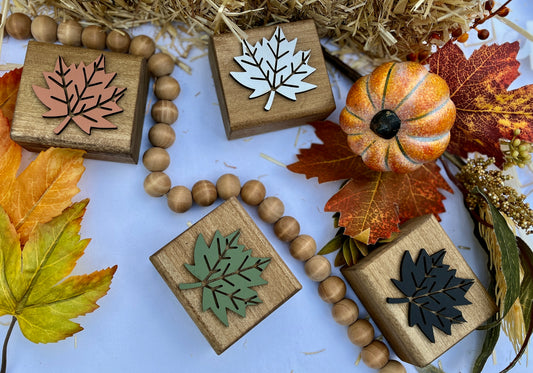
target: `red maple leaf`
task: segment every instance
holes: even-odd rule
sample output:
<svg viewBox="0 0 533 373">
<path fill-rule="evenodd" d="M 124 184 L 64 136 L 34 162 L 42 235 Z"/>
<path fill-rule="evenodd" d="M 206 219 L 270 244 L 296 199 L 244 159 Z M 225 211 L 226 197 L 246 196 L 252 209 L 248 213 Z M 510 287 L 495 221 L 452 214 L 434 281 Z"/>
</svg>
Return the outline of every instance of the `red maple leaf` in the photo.
<svg viewBox="0 0 533 373">
<path fill-rule="evenodd" d="M 514 129 L 521 129 L 520 139 L 533 142 L 533 85 L 528 85 L 511 91 L 507 90 L 509 86 L 518 76 L 519 63 L 516 59 L 519 48 L 518 42 L 497 45 L 483 46 L 477 50 L 467 60 L 458 45 L 449 42 L 430 57 L 430 71 L 439 75 L 446 81 L 450 89 L 450 96 L 456 107 L 457 115 L 455 124 L 451 131 L 451 140 L 447 150 L 465 158 L 469 152 L 479 152 L 496 159 L 496 164 L 501 167 L 504 161 L 499 142 L 501 138 L 512 139 Z"/>
<path fill-rule="evenodd" d="M 19 68 L 11 71 L 3 75 L 0 79 L 0 109 L 3 113 L 5 117 L 11 121 L 13 119 L 13 115 L 19 87 L 22 70 L 23 69 Z"/>
<path fill-rule="evenodd" d="M 33 85 L 33 90 L 41 102 L 50 109 L 42 117 L 49 118 L 65 118 L 53 131 L 58 135 L 72 119 L 85 133 L 90 134 L 92 128 L 112 129 L 117 127 L 105 118 L 110 115 L 123 112 L 117 103 L 123 96 L 126 88 L 121 88 L 109 86 L 117 73 L 105 73 L 105 58 L 102 54 L 87 66 L 82 61 L 78 66 L 74 64 L 67 66 L 63 58 L 59 55 L 53 72 L 43 72 L 48 88 Z"/>
<path fill-rule="evenodd" d="M 367 244 L 374 244 L 379 238 L 389 238 L 393 232 L 398 232 L 400 224 L 412 218 L 431 213 L 437 215 L 445 210 L 442 202 L 445 198 L 438 190 L 439 188 L 452 192 L 451 188 L 440 174 L 440 168 L 434 163 L 427 163 L 412 173 L 400 174 L 389 172 L 377 172 L 370 169 L 362 162 L 361 158 L 353 153 L 347 145 L 346 136 L 339 126 L 331 122 L 313 122 L 317 135 L 324 144 L 314 144 L 308 149 L 301 149 L 297 162 L 287 167 L 293 172 L 305 174 L 307 178 L 318 177 L 319 182 L 323 182 L 344 179 L 351 179 L 326 203 L 325 212 L 340 212 L 339 225 L 346 228 L 343 233 Z"/>
</svg>

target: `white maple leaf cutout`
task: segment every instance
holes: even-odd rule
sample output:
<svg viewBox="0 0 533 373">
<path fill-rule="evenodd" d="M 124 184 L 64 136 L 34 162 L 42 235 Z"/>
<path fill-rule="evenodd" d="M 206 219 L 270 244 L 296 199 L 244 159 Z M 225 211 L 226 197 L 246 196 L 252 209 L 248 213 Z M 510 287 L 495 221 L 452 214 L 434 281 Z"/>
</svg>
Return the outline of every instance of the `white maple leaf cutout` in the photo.
<svg viewBox="0 0 533 373">
<path fill-rule="evenodd" d="M 242 85 L 253 90 L 249 98 L 253 99 L 270 92 L 265 108 L 266 112 L 271 108 L 275 94 L 278 93 L 295 102 L 297 93 L 301 93 L 316 88 L 316 85 L 302 81 L 316 70 L 308 64 L 311 50 L 294 52 L 297 41 L 297 37 L 291 41 L 287 40 L 281 28 L 277 27 L 271 40 L 264 39 L 253 46 L 245 40 L 242 41 L 243 55 L 233 58 L 245 72 L 230 72 L 231 76 Z"/>
</svg>

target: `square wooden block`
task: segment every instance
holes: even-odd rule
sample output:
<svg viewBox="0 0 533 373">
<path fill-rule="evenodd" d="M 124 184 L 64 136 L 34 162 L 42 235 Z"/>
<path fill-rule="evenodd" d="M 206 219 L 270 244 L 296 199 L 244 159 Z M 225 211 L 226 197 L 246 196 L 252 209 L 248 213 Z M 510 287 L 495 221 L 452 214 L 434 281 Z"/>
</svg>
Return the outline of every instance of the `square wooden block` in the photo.
<svg viewBox="0 0 533 373">
<path fill-rule="evenodd" d="M 300 289 L 301 285 L 238 201 L 233 197 L 207 215 L 183 233 L 150 257 L 153 264 L 218 355 L 224 351 L 272 312 L 286 301 Z M 202 312 L 203 292 L 202 287 L 181 289 L 180 284 L 198 283 L 198 279 L 186 268 L 185 264 L 191 265 L 195 262 L 195 243 L 201 234 L 209 246 L 217 230 L 225 237 L 240 229 L 238 243 L 251 250 L 251 255 L 256 258 L 271 258 L 270 262 L 262 272 L 261 277 L 269 283 L 250 288 L 256 291 L 261 303 L 245 307 L 245 318 L 228 309 L 227 314 L 228 327 L 216 317 L 214 312 L 210 308 Z"/>
<path fill-rule="evenodd" d="M 271 107 L 268 111 L 264 109 L 269 99 L 269 92 L 251 100 L 249 96 L 255 91 L 237 82 L 229 73 L 244 71 L 234 58 L 243 55 L 243 47 L 240 41 L 231 33 L 216 35 L 210 39 L 209 52 L 209 57 L 223 121 L 228 139 L 235 139 L 305 124 L 313 121 L 325 119 L 329 114 L 335 110 L 335 104 L 316 28 L 313 19 L 279 25 L 288 42 L 298 38 L 294 52 L 301 51 L 310 51 L 308 65 L 317 69 L 301 81 L 316 85 L 314 89 L 304 92 L 295 94 L 296 101 L 289 99 L 278 93 L 274 95 Z M 259 41 L 264 43 L 272 38 L 278 26 L 269 26 L 245 31 L 248 36 L 247 40 L 252 46 Z"/>
<path fill-rule="evenodd" d="M 342 272 L 396 354 L 404 361 L 421 367 L 429 364 L 472 331 L 482 324 L 496 312 L 496 307 L 484 288 L 433 215 L 428 215 L 408 221 L 402 226 L 400 235 L 392 242 L 379 248 L 355 266 L 342 268 Z M 402 280 L 402 273 L 410 282 L 410 286 L 416 286 L 416 290 L 425 288 L 419 296 L 428 295 L 425 300 L 416 304 L 429 305 L 428 309 L 433 309 L 429 302 L 433 302 L 432 296 L 438 297 L 437 302 L 464 298 L 472 304 L 455 305 L 455 309 L 460 311 L 465 322 L 451 324 L 450 335 L 433 326 L 432 331 L 435 342 L 431 342 L 417 325 L 409 326 L 408 314 L 412 311 L 415 318 L 419 316 L 417 306 L 411 311 L 408 299 L 391 280 Z M 416 268 L 423 269 L 422 273 L 414 271 L 414 265 L 409 266 L 401 273 L 401 264 L 405 252 L 409 252 L 414 263 L 416 263 L 421 249 L 425 249 L 428 255 L 426 259 L 445 248 L 440 264 L 433 261 L 441 257 L 442 252 L 434 256 L 424 264 Z M 456 270 L 455 278 L 470 279 L 473 283 L 466 292 L 457 296 L 457 287 L 463 287 L 454 283 L 455 279 L 449 279 L 453 274 L 452 270 Z M 438 303 L 440 309 L 436 312 L 443 317 L 453 317 L 441 307 L 442 303 Z M 426 313 L 427 319 L 421 318 L 422 321 L 432 320 L 436 323 L 429 323 L 436 326 L 437 320 L 430 313 Z M 454 288 L 447 293 L 453 297 L 437 295 L 439 290 Z M 403 303 L 389 303 L 386 298 L 405 299 Z M 432 266 L 439 268 L 428 274 Z M 430 280 L 439 277 L 434 283 Z"/>
<path fill-rule="evenodd" d="M 66 147 L 87 150 L 87 158 L 107 160 L 129 163 L 137 163 L 138 159 L 145 111 L 147 90 L 149 78 L 147 74 L 146 63 L 143 58 L 129 55 L 30 41 L 28 45 L 11 131 L 11 138 L 30 151 L 40 151 L 50 147 Z M 37 96 L 32 86 L 36 85 L 48 89 L 49 85 L 42 73 L 54 73 L 58 59 L 61 56 L 69 69 L 73 63 L 77 68 L 82 61 L 87 66 L 104 54 L 102 63 L 105 73 L 116 73 L 116 77 L 107 85 L 126 89 L 116 103 L 122 111 L 104 117 L 117 128 L 92 128 L 89 134 L 85 132 L 71 119 L 58 135 L 54 131 L 66 117 L 62 112 L 63 117 L 46 118 L 42 116 L 50 110 Z M 86 95 L 103 97 L 109 94 L 94 90 Z M 94 121 L 96 110 L 87 114 L 88 121 Z M 59 96 L 64 97 L 63 88 L 60 88 Z M 100 110 L 109 111 L 109 105 Z M 58 95 L 57 85 L 54 95 Z M 105 82 L 98 87 L 104 87 Z"/>
</svg>

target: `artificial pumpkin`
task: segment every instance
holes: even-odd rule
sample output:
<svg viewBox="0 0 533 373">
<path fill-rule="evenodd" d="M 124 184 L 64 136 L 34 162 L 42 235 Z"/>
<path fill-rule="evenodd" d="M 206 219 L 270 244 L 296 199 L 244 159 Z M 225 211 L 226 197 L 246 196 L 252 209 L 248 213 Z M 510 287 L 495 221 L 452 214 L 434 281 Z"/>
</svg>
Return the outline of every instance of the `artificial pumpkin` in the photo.
<svg viewBox="0 0 533 373">
<path fill-rule="evenodd" d="M 348 143 L 353 152 L 359 155 L 368 167 L 377 171 L 392 171 L 400 173 L 412 172 L 424 163 L 434 161 L 445 151 L 450 139 L 450 130 L 454 123 L 456 114 L 455 106 L 451 100 L 448 86 L 442 78 L 432 73 L 418 63 L 410 62 L 396 63 L 392 62 L 381 65 L 370 74 L 357 80 L 350 89 L 346 101 L 346 106 L 342 111 L 340 117 L 341 128 L 348 136 Z"/>
</svg>

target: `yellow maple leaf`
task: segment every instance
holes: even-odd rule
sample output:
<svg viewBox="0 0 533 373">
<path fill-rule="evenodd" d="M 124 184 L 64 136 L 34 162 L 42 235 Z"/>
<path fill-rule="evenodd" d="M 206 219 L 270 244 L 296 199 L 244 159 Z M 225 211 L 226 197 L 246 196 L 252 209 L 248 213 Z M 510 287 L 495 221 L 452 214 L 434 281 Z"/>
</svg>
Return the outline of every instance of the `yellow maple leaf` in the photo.
<svg viewBox="0 0 533 373">
<path fill-rule="evenodd" d="M 0 207 L 0 274 L 0 315 L 14 315 L 24 336 L 31 341 L 37 343 L 58 342 L 84 329 L 72 319 L 93 311 L 99 307 L 95 302 L 107 293 L 117 266 L 94 272 L 90 274 L 68 277 L 90 240 L 81 240 L 79 234 L 80 225 L 88 199 L 74 204 L 48 223 L 40 224 L 34 229 L 22 252 L 16 229 L 4 210 Z"/>
<path fill-rule="evenodd" d="M 16 178 L 16 174 L 20 164 L 21 156 L 21 147 L 11 140 L 9 133 L 9 126 L 8 119 L 4 116 L 2 111 L 0 109 L 0 205 L 3 205 L 8 196 L 8 192 L 11 188 Z"/>
</svg>

